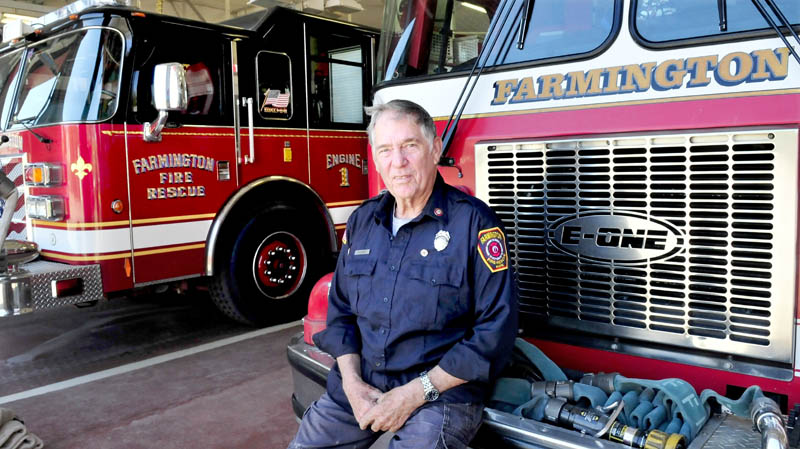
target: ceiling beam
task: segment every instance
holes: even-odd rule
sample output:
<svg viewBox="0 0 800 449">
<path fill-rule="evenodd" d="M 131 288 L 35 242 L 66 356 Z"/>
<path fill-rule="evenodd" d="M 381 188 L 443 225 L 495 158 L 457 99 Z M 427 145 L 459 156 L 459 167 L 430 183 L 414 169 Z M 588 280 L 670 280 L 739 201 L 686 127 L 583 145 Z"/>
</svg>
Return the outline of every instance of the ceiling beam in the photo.
<svg viewBox="0 0 800 449">
<path fill-rule="evenodd" d="M 185 3 L 192 9 L 195 14 L 199 17 L 201 21 L 206 22 L 206 20 L 199 11 L 192 3 L 191 1 L 186 1 Z"/>
</svg>

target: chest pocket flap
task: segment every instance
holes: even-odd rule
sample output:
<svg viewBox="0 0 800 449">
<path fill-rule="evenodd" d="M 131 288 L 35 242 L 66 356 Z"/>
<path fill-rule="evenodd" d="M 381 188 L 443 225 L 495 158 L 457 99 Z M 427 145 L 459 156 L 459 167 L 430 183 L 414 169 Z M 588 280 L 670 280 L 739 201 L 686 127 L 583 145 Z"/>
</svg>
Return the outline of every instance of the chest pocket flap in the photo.
<svg viewBox="0 0 800 449">
<path fill-rule="evenodd" d="M 463 272 L 464 268 L 463 265 L 452 259 L 445 259 L 435 263 L 416 261 L 411 262 L 408 271 L 408 277 L 412 279 L 423 281 L 433 286 L 438 285 L 447 285 L 455 287 L 461 286 Z"/>
<path fill-rule="evenodd" d="M 368 299 L 371 293 L 371 286 L 372 276 L 375 270 L 377 261 L 377 257 L 373 256 L 353 256 L 348 261 L 344 268 L 347 286 L 346 290 L 354 307 L 354 311 L 358 314 L 364 314 L 366 306 L 368 305 Z"/>
<path fill-rule="evenodd" d="M 345 274 L 351 276 L 364 276 L 373 274 L 376 265 L 377 259 L 376 257 L 362 256 L 353 256 L 347 261 L 347 265 L 345 267 Z"/>
</svg>

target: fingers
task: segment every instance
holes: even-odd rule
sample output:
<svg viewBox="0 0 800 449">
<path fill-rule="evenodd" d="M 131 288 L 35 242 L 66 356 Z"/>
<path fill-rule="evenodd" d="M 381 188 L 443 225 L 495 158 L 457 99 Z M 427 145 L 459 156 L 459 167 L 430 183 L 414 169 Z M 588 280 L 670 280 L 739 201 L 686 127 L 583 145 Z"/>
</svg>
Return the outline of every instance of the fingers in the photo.
<svg viewBox="0 0 800 449">
<path fill-rule="evenodd" d="M 360 420 L 358 420 L 360 429 L 365 430 L 372 425 L 374 419 L 374 413 L 375 407 L 372 407 L 368 412 L 364 414 Z"/>
</svg>

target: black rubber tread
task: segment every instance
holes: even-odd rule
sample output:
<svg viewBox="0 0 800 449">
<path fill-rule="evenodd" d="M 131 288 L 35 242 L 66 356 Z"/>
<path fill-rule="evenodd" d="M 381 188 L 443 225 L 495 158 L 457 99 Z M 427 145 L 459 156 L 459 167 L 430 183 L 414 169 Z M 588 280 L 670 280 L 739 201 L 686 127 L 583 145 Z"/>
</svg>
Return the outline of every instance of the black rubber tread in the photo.
<svg viewBox="0 0 800 449">
<path fill-rule="evenodd" d="M 269 206 L 256 215 L 238 220 L 238 224 L 226 227 L 228 234 L 220 242 L 215 255 L 215 275 L 209 283 L 209 289 L 213 301 L 224 314 L 234 320 L 249 325 L 259 326 L 286 322 L 301 318 L 306 311 L 308 295 L 312 287 L 323 274 L 332 270 L 330 251 L 322 218 L 315 219 L 310 213 L 304 213 L 286 204 L 277 203 Z M 253 242 L 258 242 L 271 233 L 280 230 L 289 231 L 300 239 L 306 251 L 308 267 L 304 280 L 299 289 L 292 296 L 282 299 L 269 298 L 261 293 L 252 281 L 250 272 L 252 255 L 248 250 L 254 251 Z M 237 269 L 247 271 L 235 273 Z"/>
</svg>

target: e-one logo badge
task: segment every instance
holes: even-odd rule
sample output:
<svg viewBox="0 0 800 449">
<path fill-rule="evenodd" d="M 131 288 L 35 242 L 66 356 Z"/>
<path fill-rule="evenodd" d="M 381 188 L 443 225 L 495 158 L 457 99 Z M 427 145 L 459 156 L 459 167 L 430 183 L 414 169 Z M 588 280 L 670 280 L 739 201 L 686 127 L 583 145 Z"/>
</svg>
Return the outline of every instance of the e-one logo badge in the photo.
<svg viewBox="0 0 800 449">
<path fill-rule="evenodd" d="M 656 261 L 670 257 L 683 250 L 684 238 L 680 231 L 668 222 L 628 212 L 606 211 L 593 211 L 565 217 L 555 222 L 549 229 L 547 238 L 550 243 L 564 252 L 586 259 L 623 264 L 638 264 Z"/>
</svg>

